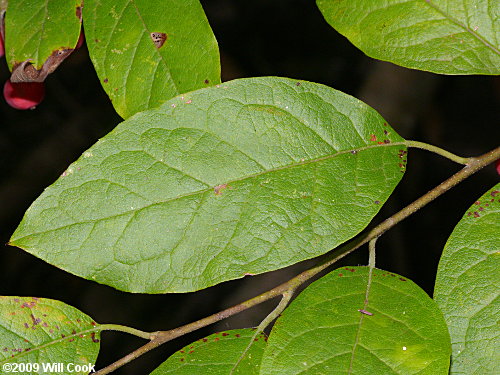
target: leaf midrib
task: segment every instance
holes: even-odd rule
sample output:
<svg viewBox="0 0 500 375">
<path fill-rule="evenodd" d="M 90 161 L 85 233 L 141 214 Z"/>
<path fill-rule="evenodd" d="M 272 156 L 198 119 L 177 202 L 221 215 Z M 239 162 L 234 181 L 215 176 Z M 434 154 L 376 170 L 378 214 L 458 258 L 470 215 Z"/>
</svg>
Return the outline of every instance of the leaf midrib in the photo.
<svg viewBox="0 0 500 375">
<path fill-rule="evenodd" d="M 238 182 L 257 177 L 270 173 L 295 167 L 315 163 L 334 158 L 341 155 L 354 152 L 359 152 L 371 149 L 382 147 L 402 146 L 406 147 L 406 141 L 395 142 L 365 146 L 341 151 L 328 155 L 313 159 L 301 161 L 295 163 L 269 169 L 249 175 L 234 179 L 229 181 L 223 182 L 228 185 L 232 183 Z M 17 238 L 12 238 L 9 244 L 13 244 L 25 238 L 55 231 L 75 225 L 81 224 L 92 223 L 98 221 L 105 220 L 138 212 L 158 204 L 163 204 L 172 201 L 199 194 L 203 194 L 213 190 L 216 187 L 221 185 L 219 184 L 202 190 L 198 190 L 188 193 L 180 195 L 160 201 L 153 202 L 144 206 L 121 212 L 121 213 L 92 220 L 81 221 L 51 229 L 33 233 Z"/>
</svg>

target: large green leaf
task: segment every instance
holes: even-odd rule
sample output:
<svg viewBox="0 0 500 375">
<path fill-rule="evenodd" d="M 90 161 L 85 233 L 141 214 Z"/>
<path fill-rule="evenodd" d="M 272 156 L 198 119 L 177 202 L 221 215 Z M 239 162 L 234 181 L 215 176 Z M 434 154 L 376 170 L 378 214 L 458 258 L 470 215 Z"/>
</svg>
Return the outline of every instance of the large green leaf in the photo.
<svg viewBox="0 0 500 375">
<path fill-rule="evenodd" d="M 370 278 L 369 267 L 345 267 L 336 270 L 310 285 L 282 314 L 273 327 L 262 361 L 261 375 L 284 374 L 343 374 L 371 375 L 380 374 L 425 374 L 434 375 L 447 374 L 451 350 L 447 328 L 439 308 L 427 294 L 410 280 L 382 270 L 374 269 Z"/>
<path fill-rule="evenodd" d="M 58 373 L 88 374 L 96 360 L 100 348 L 99 339 L 100 335 L 98 326 L 90 317 L 73 307 L 56 300 L 32 297 L 12 297 L 0 296 L 0 366 L 2 366 L 2 374 L 14 373 L 39 374 Z M 59 362 L 61 367 L 55 367 Z M 74 371 L 80 368 L 83 371 Z"/>
<path fill-rule="evenodd" d="M 40 69 L 51 55 L 57 51 L 73 49 L 76 45 L 79 37 L 81 25 L 81 10 L 82 0 L 75 0 L 71 1 L 63 0 L 20 0 L 16 1 L 9 1 L 5 21 L 5 44 L 7 61 L 10 68 L 29 59 L 36 69 Z"/>
<path fill-rule="evenodd" d="M 452 344 L 452 359 L 451 374 L 497 374 L 500 367 L 500 329 L 498 323 L 498 314 L 500 310 L 499 288 L 500 282 L 500 184 L 497 184 L 474 203 L 455 228 L 445 246 L 438 268 L 434 298 L 444 313 L 450 332 Z"/>
<path fill-rule="evenodd" d="M 328 23 L 370 57 L 392 62 L 406 67 L 447 74 L 500 74 L 500 28 L 497 23 L 500 12 L 500 2 L 496 0 L 385 0 L 317 0 L 317 4 Z"/>
<path fill-rule="evenodd" d="M 281 268 L 322 254 L 351 238 L 364 229 L 386 200 L 403 175 L 406 150 L 403 139 L 396 134 L 373 109 L 356 99 L 322 85 L 273 77 L 237 80 L 180 96 L 164 104 L 161 108 L 141 113 L 124 122 L 85 153 L 31 206 L 10 242 L 69 272 L 128 291 L 153 293 L 194 291 L 228 280 Z"/>
<path fill-rule="evenodd" d="M 167 100 L 179 94 L 220 83 L 220 63 L 217 43 L 201 6 L 198 0 L 164 0 L 160 1 L 142 0 L 86 0 L 84 10 L 84 25 L 90 55 L 98 75 L 117 112 L 125 119 L 137 112 L 156 107 Z M 166 39 L 162 45 L 153 42 L 162 40 L 159 33 L 163 33 Z"/>
<path fill-rule="evenodd" d="M 253 338 L 255 331 L 252 329 L 238 329 L 214 334 L 190 344 L 174 354 L 166 361 L 150 374 L 153 375 L 164 375 L 168 374 L 183 375 L 227 375 L 231 374 L 250 375 L 255 375 L 259 374 L 261 359 L 266 343 L 267 339 L 264 334 L 260 334 L 254 340 Z M 248 346 L 249 346 L 248 352 L 244 353 Z"/>
</svg>

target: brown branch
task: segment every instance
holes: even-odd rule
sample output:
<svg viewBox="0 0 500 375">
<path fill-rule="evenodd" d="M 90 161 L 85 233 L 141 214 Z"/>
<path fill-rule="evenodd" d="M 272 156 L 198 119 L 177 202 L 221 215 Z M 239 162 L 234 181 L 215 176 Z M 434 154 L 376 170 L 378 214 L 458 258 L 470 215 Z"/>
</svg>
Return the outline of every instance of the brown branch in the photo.
<svg viewBox="0 0 500 375">
<path fill-rule="evenodd" d="M 468 163 L 465 167 L 433 189 L 416 200 L 369 231 L 364 233 L 322 257 L 316 266 L 303 272 L 286 282 L 253 298 L 202 319 L 168 331 L 159 331 L 152 334 L 150 342 L 135 350 L 119 360 L 96 372 L 95 375 L 104 375 L 113 371 L 153 349 L 171 340 L 219 321 L 290 291 L 294 290 L 301 285 L 342 258 L 349 254 L 363 245 L 380 236 L 389 229 L 417 211 L 459 183 L 489 164 L 500 158 L 500 146 L 493 150 L 478 157 L 470 158 Z"/>
</svg>

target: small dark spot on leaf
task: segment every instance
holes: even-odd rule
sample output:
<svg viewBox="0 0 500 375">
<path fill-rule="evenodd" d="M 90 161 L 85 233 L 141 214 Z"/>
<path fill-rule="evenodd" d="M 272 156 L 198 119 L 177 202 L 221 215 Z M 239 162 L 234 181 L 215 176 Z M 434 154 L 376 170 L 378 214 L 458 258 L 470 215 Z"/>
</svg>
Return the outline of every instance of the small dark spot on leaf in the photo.
<svg viewBox="0 0 500 375">
<path fill-rule="evenodd" d="M 379 200 L 375 200 L 374 203 L 378 205 L 379 203 L 380 205 L 380 201 Z"/>
<path fill-rule="evenodd" d="M 385 130 L 383 131 L 386 136 L 388 133 L 388 132 L 389 131 Z M 384 125 L 386 125 L 385 123 Z"/>
<path fill-rule="evenodd" d="M 398 279 L 401 281 L 407 281 L 407 280 L 401 277 Z"/>
<path fill-rule="evenodd" d="M 476 205 L 480 205 L 480 201 L 477 201 L 473 203 Z"/>
<path fill-rule="evenodd" d="M 341 273 L 339 273 L 338 276 L 341 277 L 344 275 Z"/>
<path fill-rule="evenodd" d="M 180 360 L 182 363 L 185 359 L 184 358 L 180 358 Z"/>
<path fill-rule="evenodd" d="M 500 191 L 496 190 L 494 192 L 493 190 L 490 194 L 491 196 L 496 197 L 496 194 L 497 196 L 500 192 Z"/>
<path fill-rule="evenodd" d="M 101 41 L 98 39 L 94 39 L 95 43 L 99 43 Z"/>
<path fill-rule="evenodd" d="M 230 335 L 226 332 L 222 333 L 222 336 L 228 336 Z"/>
<path fill-rule="evenodd" d="M 76 16 L 80 21 L 82 18 L 82 8 L 81 6 L 77 6 L 76 9 Z"/>
<path fill-rule="evenodd" d="M 203 342 L 207 342 L 209 340 L 205 338 L 202 339 Z"/>
<path fill-rule="evenodd" d="M 259 339 L 260 338 L 255 338 L 254 341 L 258 341 Z"/>
<path fill-rule="evenodd" d="M 213 340 L 215 341 L 219 341 L 221 339 L 217 337 Z"/>
<path fill-rule="evenodd" d="M 476 218 L 480 217 L 479 213 L 477 211 L 473 213 L 474 217 Z"/>
<path fill-rule="evenodd" d="M 28 323 L 24 323 L 24 327 L 26 328 L 30 328 L 29 327 Z"/>
<path fill-rule="evenodd" d="M 194 353 L 194 350 L 192 350 L 187 353 L 190 354 Z"/>
<path fill-rule="evenodd" d="M 108 78 L 106 78 L 102 81 L 105 83 L 108 83 Z"/>
<path fill-rule="evenodd" d="M 205 84 L 209 84 L 209 80 L 207 79 L 205 79 L 204 82 Z"/>
<path fill-rule="evenodd" d="M 356 150 L 352 150 L 351 153 L 351 154 L 355 154 L 358 152 Z"/>
<path fill-rule="evenodd" d="M 185 351 L 184 350 L 180 350 L 180 353 L 185 353 Z"/>
<path fill-rule="evenodd" d="M 97 343 L 101 342 L 100 341 L 100 340 L 95 338 L 95 332 L 92 332 L 91 335 L 92 342 Z"/>
<path fill-rule="evenodd" d="M 90 324 L 93 326 L 96 326 L 96 322 L 92 321 Z"/>
<path fill-rule="evenodd" d="M 63 334 L 61 334 L 61 337 L 63 338 L 67 337 Z"/>
<path fill-rule="evenodd" d="M 370 141 L 375 142 L 377 141 L 377 138 L 375 134 L 371 134 L 370 137 Z"/>
<path fill-rule="evenodd" d="M 40 323 L 41 321 L 42 320 L 38 318 L 34 318 L 36 317 L 32 314 L 30 314 L 31 320 L 32 318 L 33 325 L 36 325 Z"/>
<path fill-rule="evenodd" d="M 156 32 L 152 32 L 150 35 L 151 38 L 154 44 L 157 49 L 161 48 L 167 39 L 167 35 L 166 33 Z"/>
<path fill-rule="evenodd" d="M 235 334 L 235 338 L 236 337 L 238 338 L 242 336 L 239 334 Z"/>
<path fill-rule="evenodd" d="M 68 341 L 68 342 L 72 342 L 76 340 L 74 338 L 70 338 Z"/>
<path fill-rule="evenodd" d="M 302 84 L 300 82 L 296 82 L 296 86 L 300 86 Z"/>
<path fill-rule="evenodd" d="M 385 144 L 389 144 L 390 142 L 390 140 L 388 139 L 384 139 L 383 143 Z"/>
</svg>

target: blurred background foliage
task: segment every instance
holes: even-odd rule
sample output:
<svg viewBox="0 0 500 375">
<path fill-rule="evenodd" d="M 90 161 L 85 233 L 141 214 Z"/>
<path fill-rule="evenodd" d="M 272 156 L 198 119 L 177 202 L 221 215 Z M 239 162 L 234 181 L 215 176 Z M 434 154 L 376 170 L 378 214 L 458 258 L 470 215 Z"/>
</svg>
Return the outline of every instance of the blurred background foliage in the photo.
<svg viewBox="0 0 500 375">
<path fill-rule="evenodd" d="M 201 0 L 220 46 L 223 81 L 244 77 L 273 75 L 308 80 L 324 84 L 359 98 L 378 110 L 403 137 L 437 145 L 462 156 L 480 155 L 498 145 L 500 110 L 500 78 L 488 76 L 444 76 L 405 69 L 366 57 L 326 23 L 312 0 L 257 0 L 251 1 Z M 84 46 L 69 57 L 46 81 L 47 97 L 34 111 L 16 111 L 0 99 L 0 242 L 5 244 L 33 200 L 65 170 L 80 154 L 121 121 L 101 87 Z M 288 279 L 309 265 L 310 261 L 268 274 L 233 281 L 194 293 L 175 295 L 152 295 L 130 294 L 78 278 L 47 264 L 17 248 L 2 245 L 0 256 L 0 294 L 54 298 L 75 306 L 101 323 L 124 324 L 148 331 L 169 329 L 193 321 L 254 296 Z M 384 235 L 377 243 L 377 266 L 409 277 L 431 294 L 438 262 L 443 247 L 453 228 L 471 203 L 499 179 L 491 165 Z M 411 150 L 405 178 L 375 220 L 376 224 L 437 185 L 460 168 L 449 161 L 421 150 Z M 242 314 L 169 343 L 122 368 L 115 374 L 146 374 L 155 368 L 173 352 L 188 343 L 213 332 L 233 328 L 255 326 L 277 301 L 271 301 Z M 97 368 L 103 367 L 139 346 L 144 341 L 118 333 L 104 333 Z M 367 250 L 363 248 L 340 264 L 367 264 Z M 3 58 L 0 62 L 0 81 L 5 82 L 10 74 Z"/>
</svg>

